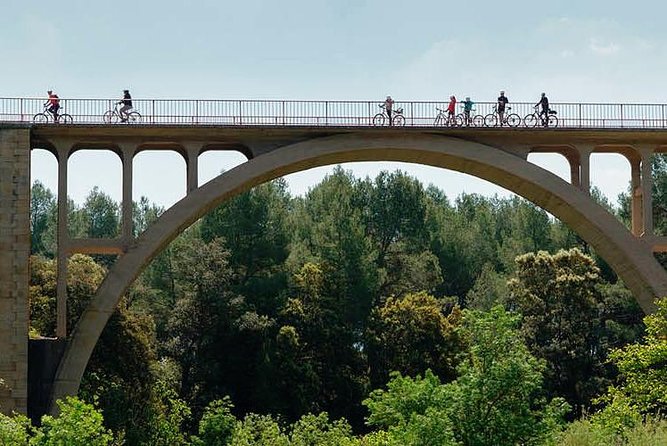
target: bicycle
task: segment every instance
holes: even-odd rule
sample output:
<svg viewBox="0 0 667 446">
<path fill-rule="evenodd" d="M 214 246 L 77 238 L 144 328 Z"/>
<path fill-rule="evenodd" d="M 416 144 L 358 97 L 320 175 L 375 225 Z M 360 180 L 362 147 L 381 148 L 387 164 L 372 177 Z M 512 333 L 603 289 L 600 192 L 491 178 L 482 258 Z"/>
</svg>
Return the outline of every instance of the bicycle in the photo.
<svg viewBox="0 0 667 446">
<path fill-rule="evenodd" d="M 119 103 L 116 103 L 113 109 L 111 109 L 105 112 L 102 117 L 104 123 L 109 124 L 114 124 L 121 120 L 122 120 L 118 107 Z M 142 116 L 136 111 L 130 111 L 127 115 L 127 121 L 122 121 L 129 124 L 141 122 Z"/>
<path fill-rule="evenodd" d="M 49 110 L 50 104 L 47 104 L 44 108 L 43 112 L 35 114 L 33 117 L 33 122 L 39 124 L 44 124 L 52 122 L 59 124 L 72 124 L 73 120 L 72 116 L 66 113 L 58 114 L 54 118 L 54 114 Z"/>
<path fill-rule="evenodd" d="M 434 121 L 434 126 L 448 126 L 455 127 L 463 125 L 463 120 L 461 117 L 461 115 L 455 116 L 449 114 L 448 110 L 444 110 L 437 107 L 435 108 L 438 112 Z"/>
<path fill-rule="evenodd" d="M 469 113 L 464 112 L 457 115 L 457 122 L 459 119 L 462 125 L 469 126 L 471 125 L 476 127 L 480 127 L 484 126 L 484 116 L 480 115 L 474 115 L 473 117 L 471 113 L 476 111 L 475 109 L 471 109 Z"/>
<path fill-rule="evenodd" d="M 528 115 L 524 119 L 524 125 L 527 127 L 536 127 L 539 121 L 544 127 L 558 127 L 558 119 L 556 115 L 557 111 L 549 109 L 547 115 L 546 120 L 543 116 L 543 112 L 539 111 L 539 107 L 536 106 L 533 113 Z"/>
<path fill-rule="evenodd" d="M 491 127 L 507 125 L 510 127 L 518 127 L 522 121 L 519 115 L 515 113 L 510 113 L 511 107 L 506 107 L 503 117 L 502 121 L 500 121 L 498 109 L 497 105 L 493 107 L 493 112 L 485 116 L 484 120 L 486 127 Z"/>
<path fill-rule="evenodd" d="M 375 126 L 383 126 L 385 123 L 385 121 L 389 121 L 390 125 L 401 126 L 405 126 L 405 119 L 403 115 L 403 108 L 398 108 L 392 111 L 392 116 L 391 121 L 386 111 L 385 104 L 380 104 L 379 107 L 383 110 L 374 116 L 371 123 Z"/>
</svg>

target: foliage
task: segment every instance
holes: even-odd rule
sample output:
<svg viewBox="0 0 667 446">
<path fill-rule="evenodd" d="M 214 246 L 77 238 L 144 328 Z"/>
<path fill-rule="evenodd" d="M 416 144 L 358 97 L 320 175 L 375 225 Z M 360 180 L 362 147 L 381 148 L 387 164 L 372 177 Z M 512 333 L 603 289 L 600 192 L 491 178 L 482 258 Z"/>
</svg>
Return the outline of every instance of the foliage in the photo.
<svg viewBox="0 0 667 446">
<path fill-rule="evenodd" d="M 576 248 L 551 255 L 546 252 L 530 253 L 517 257 L 516 277 L 509 282 L 510 293 L 507 305 L 522 314 L 521 330 L 531 351 L 538 357 L 547 361 L 547 379 L 550 394 L 564 396 L 574 407 L 587 406 L 599 387 L 597 380 L 604 376 L 604 348 L 602 348 L 603 322 L 600 317 L 599 306 L 603 300 L 598 287 L 600 283 L 599 272 L 592 259 Z"/>
<path fill-rule="evenodd" d="M 447 316 L 441 302 L 424 292 L 408 294 L 401 298 L 393 297 L 388 298 L 383 305 L 373 310 L 367 331 L 367 351 L 373 385 L 378 386 L 387 381 L 390 371 L 397 371 L 412 376 L 423 373 L 429 368 L 446 381 L 455 378 L 456 356 L 462 349 L 455 332 L 455 327 L 459 324 L 460 310 L 456 308 Z"/>
<path fill-rule="evenodd" d="M 290 446 L 289 438 L 282 430 L 278 423 L 270 416 L 266 415 L 249 414 L 241 421 L 236 424 L 230 444 L 230 446 L 263 446 L 267 445 L 278 446 Z"/>
<path fill-rule="evenodd" d="M 309 414 L 304 416 L 291 426 L 290 435 L 290 446 L 355 446 L 359 442 L 354 438 L 350 425 L 344 420 L 330 421 L 327 413 L 323 412 L 318 415 Z"/>
<path fill-rule="evenodd" d="M 113 439 L 111 432 L 103 427 L 103 414 L 92 405 L 73 397 L 69 397 L 57 402 L 60 413 L 58 417 L 48 415 L 42 416 L 41 426 L 30 441 L 31 446 L 59 446 L 63 445 L 74 446 L 105 446 L 110 444 Z"/>
<path fill-rule="evenodd" d="M 7 446 L 27 446 L 30 433 L 30 421 L 26 416 L 15 414 L 12 416 L 5 415 L 0 412 L 0 445 Z"/>
<path fill-rule="evenodd" d="M 193 446 L 227 446 L 231 440 L 232 436 L 237 420 L 231 413 L 233 405 L 230 399 L 227 396 L 225 399 L 212 401 L 206 408 L 202 417 L 199 423 L 198 436 L 193 439 Z"/>
</svg>

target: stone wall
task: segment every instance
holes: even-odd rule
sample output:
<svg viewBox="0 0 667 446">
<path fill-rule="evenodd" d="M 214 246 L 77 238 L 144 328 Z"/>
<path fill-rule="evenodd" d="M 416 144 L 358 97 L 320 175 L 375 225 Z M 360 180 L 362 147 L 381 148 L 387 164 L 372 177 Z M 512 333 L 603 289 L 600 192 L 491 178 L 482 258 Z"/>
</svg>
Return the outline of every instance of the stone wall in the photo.
<svg viewBox="0 0 667 446">
<path fill-rule="evenodd" d="M 29 221 L 30 191 L 30 130 L 25 128 L 0 128 L 0 377 L 4 382 L 0 387 L 0 411 L 7 413 L 14 411 L 26 413 L 27 409 L 28 354 L 28 302 L 30 235 Z"/>
</svg>

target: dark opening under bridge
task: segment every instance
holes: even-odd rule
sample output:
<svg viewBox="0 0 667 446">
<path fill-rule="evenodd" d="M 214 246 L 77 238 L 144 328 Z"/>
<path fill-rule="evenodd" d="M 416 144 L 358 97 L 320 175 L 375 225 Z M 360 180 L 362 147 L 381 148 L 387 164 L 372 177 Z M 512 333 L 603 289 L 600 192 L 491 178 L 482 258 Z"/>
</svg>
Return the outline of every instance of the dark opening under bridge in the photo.
<svg viewBox="0 0 667 446">
<path fill-rule="evenodd" d="M 597 251 L 622 278 L 646 313 L 652 311 L 654 298 L 667 295 L 667 273 L 654 258 L 654 253 L 667 251 L 667 237 L 653 234 L 651 158 L 656 154 L 667 152 L 667 131 L 663 105 L 593 104 L 552 104 L 559 112 L 559 128 L 441 127 L 432 126 L 436 102 L 401 103 L 406 117 L 406 127 L 374 127 L 371 120 L 379 102 L 283 101 L 191 101 L 135 100 L 135 108 L 144 113 L 140 125 L 104 125 L 100 118 L 112 100 L 63 100 L 64 111 L 72 115 L 74 124 L 31 124 L 33 114 L 41 111 L 42 99 L 0 99 L 0 376 L 5 384 L 0 389 L 0 407 L 5 413 L 12 410 L 38 412 L 51 409 L 54 399 L 76 392 L 95 344 L 122 295 L 153 257 L 188 226 L 227 199 L 271 179 L 318 166 L 355 161 L 399 161 L 424 164 L 467 173 L 495 183 L 539 205 L 572 228 Z M 30 240 L 30 151 L 37 148 L 52 151 L 58 162 L 57 327 L 56 355 L 52 359 L 28 354 L 28 292 Z M 67 231 L 68 158 L 78 150 L 111 150 L 119 156 L 122 166 L 121 236 L 115 239 L 71 239 Z M 185 159 L 187 195 L 167 211 L 137 239 L 132 234 L 133 158 L 143 150 L 177 151 Z M 589 197 L 591 153 L 621 153 L 631 165 L 632 224 L 629 230 Z M 67 285 L 67 258 L 74 253 L 118 254 L 118 258 L 75 327 L 66 327 Z M 212 150 L 242 152 L 249 160 L 201 186 L 197 184 L 199 155 Z M 569 182 L 527 161 L 528 155 L 537 151 L 562 154 L 571 166 Z M 513 111 L 532 110 L 532 104 L 514 104 Z M 28 370 L 39 381 L 28 390 Z M 492 104 L 477 104 L 478 112 Z"/>
</svg>

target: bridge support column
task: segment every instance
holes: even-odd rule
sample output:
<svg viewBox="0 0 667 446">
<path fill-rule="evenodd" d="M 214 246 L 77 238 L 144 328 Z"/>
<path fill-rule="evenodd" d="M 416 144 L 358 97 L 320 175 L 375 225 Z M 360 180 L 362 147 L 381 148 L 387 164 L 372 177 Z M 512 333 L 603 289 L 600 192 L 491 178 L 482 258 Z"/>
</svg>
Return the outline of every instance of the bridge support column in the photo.
<svg viewBox="0 0 667 446">
<path fill-rule="evenodd" d="M 189 143 L 185 145 L 186 151 L 187 179 L 187 184 L 186 193 L 188 194 L 197 189 L 198 185 L 198 158 L 200 151 L 200 144 Z"/>
<path fill-rule="evenodd" d="M 652 179 L 652 160 L 653 150 L 644 147 L 641 151 L 641 179 L 642 201 L 643 227 L 643 237 L 651 237 L 653 234 L 653 216 L 652 193 L 653 180 Z"/>
<path fill-rule="evenodd" d="M 588 194 L 590 193 L 590 156 L 592 152 L 592 147 L 584 146 L 582 147 L 578 147 L 580 155 L 580 167 L 579 186 L 581 190 Z"/>
<path fill-rule="evenodd" d="M 642 198 L 641 177 L 640 167 L 641 165 L 641 159 L 637 157 L 629 160 L 631 167 L 631 226 L 633 235 L 640 236 L 643 230 Z"/>
<path fill-rule="evenodd" d="M 28 373 L 28 336 L 29 314 L 28 300 L 29 278 L 30 228 L 29 218 L 30 198 L 30 129 L 2 129 L 0 133 L 0 380 L 0 411 L 7 413 L 14 411 L 27 413 Z"/>
<path fill-rule="evenodd" d="M 126 243 L 133 239 L 133 202 L 132 198 L 133 184 L 133 160 L 135 152 L 135 146 L 124 145 L 121 147 L 122 159 L 122 238 Z"/>
<path fill-rule="evenodd" d="M 56 305 L 56 337 L 62 339 L 67 338 L 67 269 L 69 240 L 68 223 L 68 204 L 67 200 L 68 196 L 67 184 L 68 180 L 68 162 L 70 147 L 69 145 L 62 144 L 57 146 L 58 162 L 58 198 L 57 251 Z"/>
</svg>

